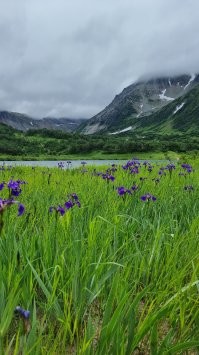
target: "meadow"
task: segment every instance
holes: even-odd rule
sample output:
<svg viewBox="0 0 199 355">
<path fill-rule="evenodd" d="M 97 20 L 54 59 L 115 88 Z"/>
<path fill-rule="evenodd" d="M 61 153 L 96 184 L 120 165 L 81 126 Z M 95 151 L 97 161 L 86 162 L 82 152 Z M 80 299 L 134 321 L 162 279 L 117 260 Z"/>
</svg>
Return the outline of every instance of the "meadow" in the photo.
<svg viewBox="0 0 199 355">
<path fill-rule="evenodd" d="M 140 162 L 134 159 L 121 166 L 88 167 L 84 164 L 79 169 L 64 169 L 61 163 L 57 168 L 41 168 L 2 166 L 0 170 L 0 332 L 0 354 L 89 354 L 111 354 L 115 355 L 144 354 L 160 355 L 165 354 L 199 354 L 199 348 L 199 164 L 198 160 L 161 163 Z"/>
</svg>

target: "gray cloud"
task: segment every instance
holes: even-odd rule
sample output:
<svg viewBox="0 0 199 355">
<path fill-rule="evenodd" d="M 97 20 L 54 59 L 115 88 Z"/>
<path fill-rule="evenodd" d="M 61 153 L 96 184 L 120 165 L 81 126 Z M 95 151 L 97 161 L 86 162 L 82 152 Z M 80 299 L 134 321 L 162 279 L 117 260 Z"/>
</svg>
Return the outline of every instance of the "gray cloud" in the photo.
<svg viewBox="0 0 199 355">
<path fill-rule="evenodd" d="M 71 2 L 63 0 L 9 0 L 5 1 L 0 0 L 1 9 L 0 16 L 0 110 L 4 109 L 26 113 L 36 117 L 50 116 L 59 117 L 91 117 L 102 109 L 125 87 L 144 75 L 180 74 L 186 72 L 199 72 L 199 24 L 198 20 L 199 4 L 196 0 L 77 0 Z"/>
</svg>

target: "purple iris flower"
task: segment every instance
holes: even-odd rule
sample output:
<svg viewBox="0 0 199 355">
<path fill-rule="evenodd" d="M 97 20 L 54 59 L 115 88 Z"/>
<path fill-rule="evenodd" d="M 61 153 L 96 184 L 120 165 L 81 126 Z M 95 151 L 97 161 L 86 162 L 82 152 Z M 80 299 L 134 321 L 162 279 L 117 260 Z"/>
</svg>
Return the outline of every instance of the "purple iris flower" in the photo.
<svg viewBox="0 0 199 355">
<path fill-rule="evenodd" d="M 128 168 L 128 166 L 126 165 L 122 165 L 123 170 L 127 170 Z"/>
<path fill-rule="evenodd" d="M 191 173 L 193 170 L 192 166 L 189 164 L 185 164 L 185 163 L 180 166 L 189 173 Z"/>
<path fill-rule="evenodd" d="M 57 213 L 60 213 L 62 217 L 64 215 L 66 211 L 65 210 L 63 207 L 59 205 L 58 207 L 52 206 L 49 208 L 49 212 L 52 213 L 54 209 Z"/>
<path fill-rule="evenodd" d="M 171 178 L 173 170 L 175 170 L 176 167 L 175 166 L 173 163 L 171 163 L 167 165 L 165 169 L 169 171 L 170 178 Z"/>
<path fill-rule="evenodd" d="M 102 177 L 105 181 L 106 179 L 108 183 L 110 180 L 113 181 L 115 180 L 115 177 L 112 175 L 106 174 L 102 174 Z"/>
<path fill-rule="evenodd" d="M 0 183 L 0 192 L 4 187 L 4 182 L 2 183 Z"/>
<path fill-rule="evenodd" d="M 11 204 L 7 203 L 11 200 L 8 200 L 0 199 L 0 213 L 2 213 L 5 208 L 9 205 Z"/>
<path fill-rule="evenodd" d="M 19 205 L 18 208 L 18 216 L 21 216 L 24 212 L 25 208 L 23 204 L 21 204 L 17 201 L 16 201 L 13 199 L 0 199 L 0 213 L 3 213 L 4 210 L 10 206 L 14 204 L 18 204 Z"/>
<path fill-rule="evenodd" d="M 168 170 L 169 172 L 173 172 L 171 171 L 175 170 L 176 167 L 175 166 L 173 163 L 171 163 L 166 166 L 166 170 Z"/>
<path fill-rule="evenodd" d="M 70 202 L 71 202 L 73 206 L 72 207 L 75 205 L 77 205 L 79 208 L 81 205 L 79 199 L 76 193 L 71 193 L 73 194 L 69 194 Z"/>
<path fill-rule="evenodd" d="M 11 189 L 11 195 L 14 196 L 19 196 L 21 194 L 22 190 L 19 188 L 17 189 Z"/>
<path fill-rule="evenodd" d="M 131 169 L 130 170 L 134 168 L 135 168 L 134 174 L 135 173 L 139 173 L 137 172 L 140 165 L 140 162 L 136 159 L 132 159 L 131 161 L 127 161 L 127 163 L 121 167 L 125 170 Z"/>
<path fill-rule="evenodd" d="M 77 200 L 75 204 L 80 208 L 81 206 L 81 204 L 79 200 L 78 201 Z"/>
<path fill-rule="evenodd" d="M 135 174 L 139 174 L 139 171 L 138 166 L 134 166 L 134 167 L 130 169 L 130 173 Z"/>
<path fill-rule="evenodd" d="M 58 211 L 56 212 L 58 212 L 63 216 L 65 213 L 65 209 L 61 206 L 59 205 L 56 210 Z"/>
<path fill-rule="evenodd" d="M 70 199 L 69 201 L 66 201 L 65 204 L 64 204 L 67 210 L 73 207 L 74 204 L 73 203 Z"/>
<path fill-rule="evenodd" d="M 8 188 L 11 189 L 17 189 L 19 187 L 19 183 L 16 181 L 10 180 L 7 184 Z"/>
<path fill-rule="evenodd" d="M 7 188 L 8 187 L 10 191 L 10 195 L 13 196 L 18 196 L 20 195 L 22 191 L 20 187 L 21 184 L 26 184 L 26 182 L 25 181 L 17 180 L 15 181 L 11 179 L 7 184 Z"/>
<path fill-rule="evenodd" d="M 25 208 L 23 204 L 19 204 L 18 209 L 18 216 L 24 215 L 23 214 L 25 210 Z"/>
<path fill-rule="evenodd" d="M 58 162 L 58 168 L 63 169 L 64 167 L 64 162 L 60 161 L 62 162 Z"/>
<path fill-rule="evenodd" d="M 78 197 L 76 193 L 73 193 L 69 195 L 70 197 L 76 201 L 78 200 Z"/>
<path fill-rule="evenodd" d="M 27 182 L 23 180 L 18 179 L 18 180 L 15 181 L 19 184 L 27 184 Z"/>
<path fill-rule="evenodd" d="M 138 159 L 136 158 L 134 158 L 131 160 L 131 164 L 134 165 L 140 165 L 140 163 Z"/>
<path fill-rule="evenodd" d="M 163 171 L 167 168 L 161 167 L 158 173 L 158 174 L 162 176 L 165 175 L 167 174 Z"/>
<path fill-rule="evenodd" d="M 118 194 L 121 196 L 123 196 L 127 194 L 132 194 L 130 190 L 125 188 L 126 187 L 120 186 L 122 187 L 118 187 L 117 190 Z"/>
<path fill-rule="evenodd" d="M 181 167 L 184 169 L 192 168 L 191 167 L 191 165 L 184 163 L 180 165 L 182 166 Z"/>
<path fill-rule="evenodd" d="M 115 179 L 116 178 L 112 175 L 110 175 L 106 178 L 109 180 L 114 181 Z"/>
<path fill-rule="evenodd" d="M 138 185 L 134 185 L 130 188 L 134 191 L 138 190 L 139 186 L 138 188 Z"/>
<path fill-rule="evenodd" d="M 151 201 L 156 201 L 157 198 L 149 193 L 148 193 L 144 195 L 139 198 L 143 201 L 148 201 L 153 200 Z"/>
<path fill-rule="evenodd" d="M 18 305 L 15 309 L 15 313 L 18 313 L 24 320 L 28 320 L 30 317 L 30 311 L 28 310 L 26 310 L 19 306 Z"/>
<path fill-rule="evenodd" d="M 49 209 L 50 214 L 54 210 L 62 216 L 66 213 L 66 211 L 70 209 L 76 205 L 79 207 L 81 207 L 81 206 L 80 202 L 76 193 L 68 194 L 69 200 L 64 203 L 64 206 L 58 205 L 58 207 L 52 206 Z"/>
</svg>

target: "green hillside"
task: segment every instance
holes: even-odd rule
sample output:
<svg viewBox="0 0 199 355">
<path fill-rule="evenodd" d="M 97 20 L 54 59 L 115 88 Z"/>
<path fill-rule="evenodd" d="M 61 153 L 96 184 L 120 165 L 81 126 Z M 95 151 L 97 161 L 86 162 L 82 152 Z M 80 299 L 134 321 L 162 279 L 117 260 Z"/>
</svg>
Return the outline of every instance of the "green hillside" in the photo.
<svg viewBox="0 0 199 355">
<path fill-rule="evenodd" d="M 172 134 L 148 132 L 144 133 L 124 133 L 117 135 L 110 135 L 108 134 L 87 136 L 74 133 L 65 133 L 61 131 L 40 130 L 30 131 L 25 133 L 17 131 L 4 125 L 0 125 L 0 160 L 9 160 L 22 159 L 27 160 L 44 159 L 48 160 L 65 159 L 85 159 L 120 158 L 136 156 L 136 154 L 143 154 L 144 158 L 151 152 L 157 156 L 159 153 L 164 154 L 171 151 L 179 153 L 184 153 L 190 151 L 199 151 L 199 134 L 196 132 L 193 134 L 178 133 Z"/>
</svg>

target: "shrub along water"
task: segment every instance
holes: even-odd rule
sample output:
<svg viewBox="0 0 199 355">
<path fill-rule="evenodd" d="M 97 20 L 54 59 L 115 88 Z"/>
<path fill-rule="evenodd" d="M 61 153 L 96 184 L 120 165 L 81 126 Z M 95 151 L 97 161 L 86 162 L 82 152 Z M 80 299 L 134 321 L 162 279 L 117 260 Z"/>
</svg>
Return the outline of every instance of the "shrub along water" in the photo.
<svg viewBox="0 0 199 355">
<path fill-rule="evenodd" d="M 199 193 L 198 170 L 190 163 L 166 164 L 141 163 L 135 159 L 122 166 L 113 166 L 96 168 L 84 166 L 77 169 L 64 169 L 62 165 L 56 168 L 0 167 L 0 215 L 1 219 L 0 252 L 0 353 L 5 354 L 88 354 L 127 354 L 137 353 L 166 354 L 183 353 L 187 350 L 199 352 L 199 309 L 198 305 L 199 277 L 198 247 L 199 237 Z"/>
</svg>

